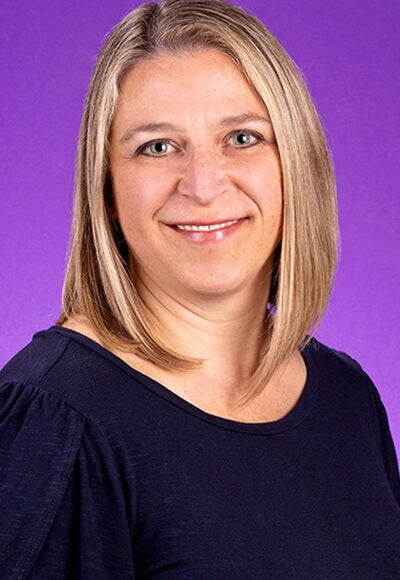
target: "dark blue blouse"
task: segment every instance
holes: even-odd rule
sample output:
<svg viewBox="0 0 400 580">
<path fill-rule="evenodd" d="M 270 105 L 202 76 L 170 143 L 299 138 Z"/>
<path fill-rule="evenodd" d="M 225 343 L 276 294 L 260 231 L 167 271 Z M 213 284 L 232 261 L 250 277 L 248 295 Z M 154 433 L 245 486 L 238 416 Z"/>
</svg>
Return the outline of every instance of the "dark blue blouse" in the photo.
<svg viewBox="0 0 400 580">
<path fill-rule="evenodd" d="M 280 421 L 254 424 L 236 422 L 205 413 L 154 381 L 136 371 L 91 340 L 73 331 L 54 327 L 40 334 L 0 372 L 0 579 L 12 579 L 102 579 L 285 580 L 400 580 L 400 486 L 398 468 L 385 412 L 374 386 L 355 361 L 312 340 L 303 353 L 309 374 L 304 392 L 296 407 Z"/>
</svg>

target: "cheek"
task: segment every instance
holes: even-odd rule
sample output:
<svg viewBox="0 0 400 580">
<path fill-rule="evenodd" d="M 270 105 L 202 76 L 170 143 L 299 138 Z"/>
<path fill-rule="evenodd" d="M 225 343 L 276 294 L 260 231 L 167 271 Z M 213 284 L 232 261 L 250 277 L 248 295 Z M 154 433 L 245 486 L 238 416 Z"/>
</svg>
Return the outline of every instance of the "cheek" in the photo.
<svg viewBox="0 0 400 580">
<path fill-rule="evenodd" d="M 258 207 L 263 218 L 269 222 L 275 223 L 282 222 L 283 203 L 282 184 L 281 175 L 279 167 L 270 167 L 269 170 L 264 167 L 249 174 L 248 183 L 253 200 Z"/>
<path fill-rule="evenodd" d="M 253 155 L 249 155 L 248 158 L 239 160 L 235 165 L 233 169 L 237 179 L 244 185 L 246 184 L 254 190 L 261 192 L 267 192 L 275 197 L 281 196 L 282 184 L 282 174 L 279 153 L 272 147 L 267 150 L 263 149 Z"/>
<path fill-rule="evenodd" d="M 123 228 L 131 229 L 134 228 L 142 232 L 146 230 L 146 226 L 163 206 L 169 195 L 172 185 L 166 177 L 165 173 L 150 174 L 145 171 L 130 171 L 127 170 L 114 173 L 112 180 L 113 193 L 117 216 Z"/>
</svg>

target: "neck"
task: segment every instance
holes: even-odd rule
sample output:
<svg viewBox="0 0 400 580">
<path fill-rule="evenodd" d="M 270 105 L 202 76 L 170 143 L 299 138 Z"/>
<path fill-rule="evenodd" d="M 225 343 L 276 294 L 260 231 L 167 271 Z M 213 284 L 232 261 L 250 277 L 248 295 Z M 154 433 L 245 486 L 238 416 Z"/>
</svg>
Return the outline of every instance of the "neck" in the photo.
<svg viewBox="0 0 400 580">
<path fill-rule="evenodd" d="M 138 285 L 140 294 L 155 328 L 159 331 L 162 340 L 181 355 L 204 361 L 200 371 L 204 376 L 220 377 L 226 384 L 228 376 L 236 379 L 228 381 L 232 386 L 238 384 L 244 388 L 257 365 L 263 343 L 263 336 L 267 306 L 268 287 L 264 279 L 262 284 L 251 288 L 247 288 L 228 295 L 209 297 L 211 296 L 182 297 L 178 300 L 156 284 L 140 281 Z"/>
<path fill-rule="evenodd" d="M 177 301 L 156 286 L 149 287 L 141 283 L 140 293 L 151 315 L 158 325 L 167 344 L 180 354 L 203 360 L 201 367 L 180 373 L 164 370 L 142 361 L 133 359 L 130 363 L 199 408 L 215 415 L 245 422 L 260 422 L 280 419 L 292 408 L 300 396 L 305 383 L 306 373 L 304 362 L 298 352 L 281 365 L 269 382 L 267 387 L 243 407 L 243 396 L 247 395 L 252 386 L 252 375 L 258 364 L 264 340 L 265 316 L 267 305 L 265 286 L 251 292 L 240 293 L 211 300 L 210 297 L 188 301 Z"/>
</svg>

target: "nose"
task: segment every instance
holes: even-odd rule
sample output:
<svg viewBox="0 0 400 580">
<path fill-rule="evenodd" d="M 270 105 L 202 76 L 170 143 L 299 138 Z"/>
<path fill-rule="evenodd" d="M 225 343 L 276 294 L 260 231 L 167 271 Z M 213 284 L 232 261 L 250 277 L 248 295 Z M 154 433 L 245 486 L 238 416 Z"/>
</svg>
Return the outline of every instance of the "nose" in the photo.
<svg viewBox="0 0 400 580">
<path fill-rule="evenodd" d="M 178 191 L 183 195 L 190 198 L 198 204 L 206 206 L 212 204 L 215 199 L 226 191 L 228 182 L 224 167 L 223 160 L 215 153 L 208 151 L 193 151 L 186 161 L 178 187 Z"/>
</svg>

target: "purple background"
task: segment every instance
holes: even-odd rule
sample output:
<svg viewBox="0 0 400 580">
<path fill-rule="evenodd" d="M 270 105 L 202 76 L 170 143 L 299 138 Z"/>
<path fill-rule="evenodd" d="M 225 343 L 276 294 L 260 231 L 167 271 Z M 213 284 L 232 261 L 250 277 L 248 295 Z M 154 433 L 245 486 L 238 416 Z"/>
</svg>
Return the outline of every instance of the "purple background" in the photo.
<svg viewBox="0 0 400 580">
<path fill-rule="evenodd" d="M 387 408 L 396 445 L 400 452 L 399 328 L 398 286 L 399 282 L 399 155 L 400 33 L 398 0 L 352 0 L 267 0 L 243 0 L 242 5 L 261 18 L 284 45 L 304 72 L 327 131 L 337 173 L 342 239 L 342 255 L 331 303 L 317 336 L 329 345 L 348 352 L 360 361 L 377 385 Z M 0 189 L 1 236 L 0 269 L 0 365 L 28 341 L 35 331 L 52 325 L 58 315 L 70 224 L 76 138 L 87 84 L 100 42 L 113 25 L 134 6 L 129 0 L 55 2 L 51 0 L 2 0 L 0 31 L 1 44 L 0 143 L 1 182 Z"/>
</svg>

